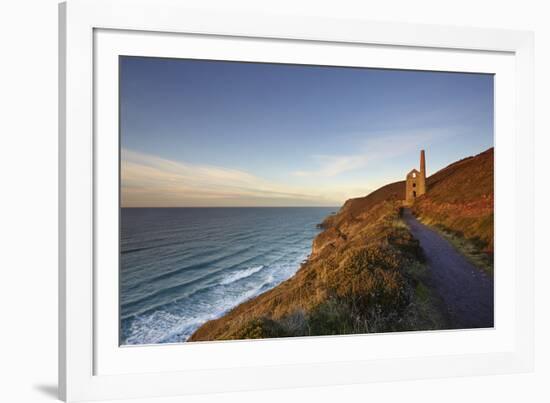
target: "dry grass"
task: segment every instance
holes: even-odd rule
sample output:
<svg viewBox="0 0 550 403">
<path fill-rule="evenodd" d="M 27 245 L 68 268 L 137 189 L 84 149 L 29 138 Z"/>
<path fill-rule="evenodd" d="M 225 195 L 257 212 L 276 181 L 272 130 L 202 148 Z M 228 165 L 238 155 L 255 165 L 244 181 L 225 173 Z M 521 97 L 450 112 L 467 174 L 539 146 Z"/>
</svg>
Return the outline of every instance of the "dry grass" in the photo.
<svg viewBox="0 0 550 403">
<path fill-rule="evenodd" d="M 311 256 L 295 275 L 275 288 L 238 306 L 221 318 L 206 323 L 195 332 L 190 341 L 302 336 L 437 329 L 447 328 L 447 321 L 441 312 L 441 301 L 431 290 L 427 271 L 419 245 L 400 218 L 400 207 L 404 198 L 405 182 L 396 182 L 383 187 L 365 197 L 348 200 L 337 214 L 329 215 L 322 224 L 323 231 L 314 240 Z M 482 154 L 456 162 L 427 179 L 428 193 L 418 199 L 413 210 L 424 222 L 437 228 L 475 263 L 482 266 L 492 257 L 493 245 L 493 149 Z"/>
<path fill-rule="evenodd" d="M 193 336 L 189 341 L 346 334 L 442 328 L 441 320 L 428 309 L 431 299 L 418 292 L 423 287 L 421 276 L 415 275 L 411 268 L 421 265 L 422 256 L 419 246 L 400 219 L 400 202 L 380 202 L 357 216 L 353 222 L 341 221 L 338 227 L 330 227 L 315 240 L 315 251 L 295 276 L 275 288 L 237 307 L 223 317 L 206 323 Z"/>
<path fill-rule="evenodd" d="M 475 265 L 489 274 L 493 274 L 494 230 L 494 188 L 493 184 L 494 152 L 492 148 L 480 154 L 457 162 L 440 171 L 428 178 L 428 192 L 417 200 L 413 208 L 414 213 L 419 217 L 422 222 L 435 228 Z"/>
<path fill-rule="evenodd" d="M 472 264 L 491 276 L 494 274 L 494 264 L 493 253 L 487 253 L 486 248 L 486 244 L 475 239 L 466 239 L 461 233 L 457 233 L 440 225 L 431 225 L 436 231 L 448 241 Z"/>
</svg>

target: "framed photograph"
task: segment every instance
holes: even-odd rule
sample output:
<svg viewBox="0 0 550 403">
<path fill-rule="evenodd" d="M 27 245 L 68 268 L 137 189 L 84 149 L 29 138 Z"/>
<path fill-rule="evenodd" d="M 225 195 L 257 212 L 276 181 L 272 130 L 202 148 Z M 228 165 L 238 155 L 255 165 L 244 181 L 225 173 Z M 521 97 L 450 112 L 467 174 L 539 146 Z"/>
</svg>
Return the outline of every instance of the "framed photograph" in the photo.
<svg viewBox="0 0 550 403">
<path fill-rule="evenodd" d="M 66 401 L 177 395 L 281 387 L 306 386 L 531 371 L 533 364 L 533 115 L 532 34 L 528 32 L 262 15 L 190 10 L 170 0 L 72 0 L 60 6 L 60 393 Z"/>
</svg>

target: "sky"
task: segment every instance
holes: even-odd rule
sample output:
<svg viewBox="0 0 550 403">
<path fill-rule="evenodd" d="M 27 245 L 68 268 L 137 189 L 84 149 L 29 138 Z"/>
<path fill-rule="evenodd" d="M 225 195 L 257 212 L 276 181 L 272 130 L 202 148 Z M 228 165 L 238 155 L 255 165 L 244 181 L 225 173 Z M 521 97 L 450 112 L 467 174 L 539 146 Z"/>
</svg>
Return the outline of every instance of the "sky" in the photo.
<svg viewBox="0 0 550 403">
<path fill-rule="evenodd" d="M 428 175 L 459 159 L 479 153 L 493 146 L 493 76 L 485 74 L 454 73 L 315 66 L 133 57 L 122 56 L 120 62 L 121 199 L 123 207 L 194 207 L 339 206 L 349 198 L 363 196 L 383 185 L 403 179 L 412 168 L 418 168 L 420 149 L 425 149 Z"/>
</svg>

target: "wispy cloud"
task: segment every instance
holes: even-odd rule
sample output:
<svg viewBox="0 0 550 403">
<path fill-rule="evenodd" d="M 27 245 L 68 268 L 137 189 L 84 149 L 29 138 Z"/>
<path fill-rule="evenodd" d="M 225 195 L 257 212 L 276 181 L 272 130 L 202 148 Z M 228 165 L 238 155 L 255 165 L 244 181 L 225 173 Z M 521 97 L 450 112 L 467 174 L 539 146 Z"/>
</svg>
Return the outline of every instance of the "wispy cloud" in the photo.
<svg viewBox="0 0 550 403">
<path fill-rule="evenodd" d="M 318 168 L 313 170 L 301 170 L 293 172 L 294 175 L 300 177 L 334 177 L 340 174 L 364 168 L 373 162 L 396 157 L 418 150 L 425 144 L 436 138 L 441 139 L 452 134 L 446 130 L 425 130 L 423 131 L 392 133 L 381 133 L 378 135 L 369 134 L 369 138 L 360 148 L 356 153 L 344 155 L 313 155 L 309 157 L 317 163 Z"/>
<path fill-rule="evenodd" d="M 383 133 L 366 141 L 357 153 L 345 155 L 314 155 L 310 157 L 317 165 L 317 169 L 293 171 L 294 180 L 279 182 L 265 179 L 246 171 L 212 165 L 174 161 L 126 149 L 122 150 L 121 182 L 122 204 L 128 207 L 151 206 L 330 206 L 339 205 L 348 198 L 363 196 L 383 184 L 378 178 L 366 177 L 361 180 L 354 180 L 341 174 L 381 163 L 416 151 L 436 138 L 439 140 L 453 133 L 440 130 L 436 131 L 420 131 L 395 134 Z"/>
<path fill-rule="evenodd" d="M 316 160 L 319 165 L 319 169 L 315 171 L 298 171 L 294 172 L 294 175 L 303 177 L 314 176 L 318 176 L 333 177 L 342 173 L 362 168 L 368 163 L 367 155 L 358 154 L 354 155 L 315 155 L 311 157 Z"/>
<path fill-rule="evenodd" d="M 338 200 L 318 192 L 308 192 L 282 184 L 270 182 L 244 171 L 216 166 L 185 163 L 173 161 L 146 154 L 123 149 L 121 157 L 122 206 L 178 206 L 229 205 L 336 205 Z"/>
</svg>

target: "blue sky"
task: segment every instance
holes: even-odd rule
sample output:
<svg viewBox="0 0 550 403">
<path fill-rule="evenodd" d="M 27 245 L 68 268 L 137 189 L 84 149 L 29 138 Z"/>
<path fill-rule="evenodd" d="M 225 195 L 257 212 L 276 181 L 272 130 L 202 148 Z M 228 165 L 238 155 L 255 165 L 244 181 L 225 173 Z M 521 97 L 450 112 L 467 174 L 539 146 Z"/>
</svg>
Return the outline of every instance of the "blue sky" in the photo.
<svg viewBox="0 0 550 403">
<path fill-rule="evenodd" d="M 385 184 L 403 179 L 409 170 L 418 166 L 419 150 L 425 148 L 429 175 L 454 161 L 480 152 L 493 146 L 493 75 L 349 68 L 130 57 L 122 57 L 120 65 L 121 147 L 122 205 L 127 206 L 339 206 L 348 198 L 362 196 Z"/>
</svg>

